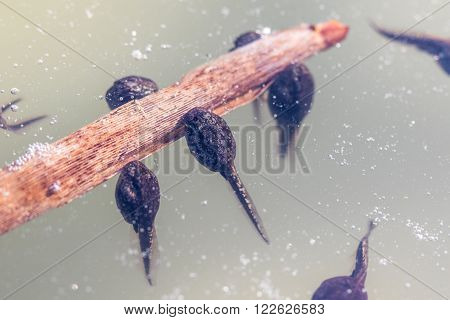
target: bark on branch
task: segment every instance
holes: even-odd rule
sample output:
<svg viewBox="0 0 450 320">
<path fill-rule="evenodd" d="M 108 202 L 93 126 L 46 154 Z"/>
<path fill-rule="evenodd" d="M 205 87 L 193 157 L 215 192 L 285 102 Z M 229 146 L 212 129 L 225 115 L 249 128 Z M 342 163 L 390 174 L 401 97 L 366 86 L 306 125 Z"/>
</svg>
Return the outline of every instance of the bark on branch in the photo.
<svg viewBox="0 0 450 320">
<path fill-rule="evenodd" d="M 191 71 L 180 81 L 140 100 L 130 102 L 64 138 L 44 148 L 37 148 L 33 154 L 15 165 L 3 168 L 0 172 L 0 235 L 43 213 L 49 209 L 58 207 L 71 201 L 100 184 L 114 175 L 129 161 L 144 158 L 162 148 L 179 137 L 182 132 L 177 126 L 179 118 L 189 110 L 195 107 L 207 108 L 221 115 L 255 98 L 261 91 L 261 85 L 268 82 L 278 73 L 294 61 L 302 60 L 343 40 L 349 28 L 335 21 L 314 25 L 302 25 L 276 33 L 220 57 Z"/>
</svg>

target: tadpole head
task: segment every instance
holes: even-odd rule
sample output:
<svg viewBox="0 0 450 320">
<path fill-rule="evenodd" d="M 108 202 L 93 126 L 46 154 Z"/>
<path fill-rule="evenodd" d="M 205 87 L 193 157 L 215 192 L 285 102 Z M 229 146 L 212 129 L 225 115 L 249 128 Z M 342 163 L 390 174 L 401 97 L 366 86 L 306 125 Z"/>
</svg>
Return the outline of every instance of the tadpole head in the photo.
<svg viewBox="0 0 450 320">
<path fill-rule="evenodd" d="M 229 169 L 233 164 L 236 154 L 236 144 L 231 131 L 224 119 L 217 115 L 211 112 L 201 108 L 193 108 L 181 118 L 181 122 L 185 127 L 185 135 L 189 149 L 199 162 L 210 170 L 216 172 L 223 172 Z"/>
<path fill-rule="evenodd" d="M 234 47 L 229 51 L 233 51 L 250 43 L 260 39 L 261 38 L 261 34 L 257 32 L 253 31 L 249 31 L 244 33 L 243 33 L 237 37 L 234 41 Z"/>
<path fill-rule="evenodd" d="M 121 212 L 125 220 L 134 226 L 136 231 L 137 227 L 147 227 L 152 225 L 160 204 L 160 190 L 158 181 L 154 173 L 147 168 L 144 164 L 139 161 L 133 161 L 124 166 L 119 177 L 116 187 L 115 197 L 117 206 Z"/>
<path fill-rule="evenodd" d="M 140 99 L 159 90 L 156 83 L 152 80 L 148 78 L 137 76 L 128 76 L 115 81 L 112 87 L 108 89 L 105 95 L 106 100 L 110 109 L 114 109 L 132 100 Z"/>
</svg>

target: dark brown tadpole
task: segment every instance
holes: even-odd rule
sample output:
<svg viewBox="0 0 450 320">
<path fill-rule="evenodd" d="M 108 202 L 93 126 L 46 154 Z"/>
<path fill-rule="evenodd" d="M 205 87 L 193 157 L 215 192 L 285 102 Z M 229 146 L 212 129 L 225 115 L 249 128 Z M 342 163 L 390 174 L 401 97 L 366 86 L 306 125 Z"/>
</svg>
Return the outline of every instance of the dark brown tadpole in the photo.
<svg viewBox="0 0 450 320">
<path fill-rule="evenodd" d="M 268 93 L 269 97 L 269 108 L 277 123 L 280 133 L 280 155 L 284 157 L 295 142 L 295 138 L 301 123 L 310 110 L 312 104 L 314 92 L 314 82 L 312 74 L 304 64 L 298 63 L 289 66 L 276 77 L 274 82 L 270 85 Z"/>
<path fill-rule="evenodd" d="M 45 115 L 37 117 L 22 121 L 23 122 L 12 124 L 12 125 L 7 123 L 6 121 L 2 116 L 3 112 L 7 111 L 7 110 L 12 108 L 15 105 L 21 101 L 21 99 L 16 99 L 2 106 L 0 112 L 0 129 L 4 129 L 10 131 L 17 131 L 24 128 L 33 123 L 45 118 L 46 117 Z"/>
<path fill-rule="evenodd" d="M 132 100 L 140 99 L 150 94 L 158 91 L 158 87 L 156 83 L 152 80 L 144 77 L 136 76 L 128 76 L 115 81 L 112 87 L 108 89 L 105 95 L 106 100 L 110 109 L 114 109 L 119 107 L 124 104 Z"/>
<path fill-rule="evenodd" d="M 249 31 L 239 35 L 234 41 L 234 47 L 229 50 L 232 51 L 233 51 L 250 43 L 257 40 L 261 39 L 261 37 L 262 37 L 260 33 L 253 31 Z"/>
<path fill-rule="evenodd" d="M 372 22 L 372 27 L 379 33 L 384 36 L 395 41 L 401 42 L 410 45 L 414 46 L 421 50 L 431 54 L 436 61 L 444 71 L 448 75 L 450 75 L 450 39 L 446 39 L 433 36 L 425 34 L 417 34 L 393 31 L 388 30 L 378 26 Z"/>
<path fill-rule="evenodd" d="M 181 118 L 181 122 L 185 127 L 185 135 L 190 151 L 202 165 L 215 172 L 219 172 L 230 184 L 257 230 L 265 242 L 269 243 L 269 239 L 264 227 L 261 219 L 251 198 L 239 177 L 234 164 L 234 160 L 236 156 L 236 143 L 229 127 L 223 118 L 213 113 L 201 108 L 193 108 Z"/>
<path fill-rule="evenodd" d="M 156 231 L 154 221 L 160 205 L 160 190 L 158 181 L 154 173 L 147 168 L 144 164 L 139 161 L 132 161 L 126 165 L 122 170 L 117 183 L 115 192 L 116 204 L 125 220 L 127 222 L 133 226 L 135 232 L 138 233 L 145 271 L 148 282 L 152 286 L 151 273 L 152 254 L 157 250 L 156 245 Z"/>
<path fill-rule="evenodd" d="M 339 276 L 325 280 L 315 292 L 312 298 L 314 300 L 367 300 L 368 296 L 365 287 L 365 280 L 367 275 L 368 263 L 368 249 L 369 251 L 368 243 L 371 232 L 375 227 L 374 221 L 370 221 L 368 230 L 365 236 L 360 241 L 357 251 L 355 267 L 351 275 L 349 276 Z"/>
</svg>

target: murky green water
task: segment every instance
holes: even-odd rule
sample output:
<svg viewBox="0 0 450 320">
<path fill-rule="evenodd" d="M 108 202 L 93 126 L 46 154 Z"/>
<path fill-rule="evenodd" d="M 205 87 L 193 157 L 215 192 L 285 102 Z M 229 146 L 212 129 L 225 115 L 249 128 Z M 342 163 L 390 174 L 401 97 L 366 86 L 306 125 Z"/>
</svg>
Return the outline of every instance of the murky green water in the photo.
<svg viewBox="0 0 450 320">
<path fill-rule="evenodd" d="M 428 55 L 398 44 L 389 44 L 351 69 L 347 69 L 387 42 L 367 26 L 370 19 L 397 29 L 406 29 L 446 1 L 226 1 L 45 1 L 1 1 L 0 6 L 0 33 L 2 41 L 0 68 L 0 102 L 5 103 L 17 97 L 23 98 L 16 112 L 4 114 L 12 121 L 46 113 L 49 118 L 18 133 L 0 132 L 1 163 L 11 162 L 33 142 L 53 142 L 108 112 L 107 104 L 101 97 L 116 77 L 134 74 L 150 77 L 163 87 L 176 81 L 188 70 L 227 51 L 236 35 L 244 31 L 265 27 L 277 30 L 300 23 L 338 19 L 351 26 L 350 34 L 340 48 L 334 48 L 307 61 L 318 87 L 327 84 L 315 95 L 312 111 L 304 122 L 312 128 L 302 150 L 312 172 L 273 174 L 264 169 L 258 174 L 245 171 L 241 174 L 260 211 L 272 241 L 270 247 L 264 244 L 250 225 L 231 191 L 220 176 L 195 172 L 190 175 L 175 172 L 176 164 L 167 151 L 147 162 L 153 168 L 158 167 L 161 187 L 165 192 L 157 218 L 160 263 L 156 273 L 156 285 L 150 288 L 144 278 L 136 238 L 129 225 L 123 222 L 114 202 L 115 178 L 68 205 L 48 213 L 0 237 L 0 296 L 20 299 L 81 298 L 91 299 L 228 298 L 238 299 L 275 298 L 308 299 L 323 279 L 352 272 L 357 240 L 364 234 L 369 218 L 377 218 L 380 222 L 371 239 L 370 267 L 366 287 L 371 299 L 437 299 L 450 296 L 449 216 L 450 200 L 450 139 L 449 79 Z M 450 6 L 446 6 L 413 29 L 448 37 L 450 33 Z M 257 125 L 249 105 L 233 112 L 225 118 L 233 126 Z M 247 154 L 239 153 L 239 159 L 251 158 L 258 139 L 240 139 L 239 144 L 248 143 Z M 268 163 L 277 157 L 274 148 L 256 162 Z M 267 106 L 262 105 L 262 124 L 271 119 Z M 53 36 L 39 31 L 32 23 L 38 24 Z M 185 148 L 184 140 L 169 149 Z M 21 90 L 15 96 L 10 94 L 11 87 Z M 332 77 L 344 71 L 344 75 L 331 82 Z"/>
</svg>

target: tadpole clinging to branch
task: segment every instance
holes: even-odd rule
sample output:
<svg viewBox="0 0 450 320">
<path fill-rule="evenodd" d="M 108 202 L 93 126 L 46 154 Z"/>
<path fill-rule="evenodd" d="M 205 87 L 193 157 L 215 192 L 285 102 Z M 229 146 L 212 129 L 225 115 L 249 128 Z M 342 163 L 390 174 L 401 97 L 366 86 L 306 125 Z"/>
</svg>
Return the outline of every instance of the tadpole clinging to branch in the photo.
<svg viewBox="0 0 450 320">
<path fill-rule="evenodd" d="M 190 151 L 202 165 L 214 172 L 218 172 L 229 182 L 240 201 L 250 219 L 265 242 L 269 243 L 269 239 L 264 227 L 261 219 L 251 198 L 241 180 L 234 165 L 234 160 L 236 156 L 236 143 L 229 127 L 223 118 L 213 113 L 201 108 L 194 108 L 181 117 L 181 122 L 185 127 L 185 135 Z"/>
<path fill-rule="evenodd" d="M 269 99 L 269 108 L 277 123 L 280 133 L 280 152 L 281 156 L 285 156 L 290 148 L 294 145 L 296 136 L 301 123 L 310 110 L 312 104 L 314 91 L 314 82 L 312 74 L 304 64 L 300 63 L 296 63 L 289 66 L 277 75 L 274 82 L 270 86 L 268 91 Z"/>
<path fill-rule="evenodd" d="M 119 107 L 124 104 L 132 100 L 140 99 L 148 95 L 158 91 L 158 87 L 156 83 L 151 79 L 139 76 L 128 76 L 115 81 L 112 87 L 108 89 L 105 95 L 106 100 L 110 109 L 114 109 Z"/>
<path fill-rule="evenodd" d="M 156 245 L 156 233 L 154 225 L 154 221 L 160 204 L 160 192 L 158 180 L 154 174 L 142 163 L 138 161 L 133 161 L 124 166 L 117 182 L 115 195 L 116 203 L 126 222 L 132 224 L 135 232 L 138 233 L 140 245 L 146 276 L 150 285 L 152 284 L 151 275 L 152 254 L 157 250 Z M 137 76 L 127 76 L 114 82 L 113 86 L 109 88 L 106 94 L 106 100 L 110 108 L 114 109 L 134 99 L 140 99 L 158 90 L 156 83 L 150 79 Z"/>
<path fill-rule="evenodd" d="M 279 149 L 280 155 L 284 157 L 295 142 L 295 138 L 301 123 L 310 110 L 312 104 L 314 92 L 314 80 L 312 75 L 308 68 L 302 63 L 293 63 L 276 76 L 270 85 L 268 90 L 269 100 L 269 108 L 273 117 L 275 118 L 278 126 L 280 136 Z M 242 34 L 237 37 L 234 42 L 234 47 L 229 51 L 233 51 L 261 38 L 261 34 L 253 31 L 249 31 Z M 260 111 L 257 100 L 253 104 L 253 108 L 256 120 L 260 120 Z"/>
<path fill-rule="evenodd" d="M 144 164 L 139 161 L 133 161 L 124 166 L 118 180 L 115 193 L 116 203 L 120 211 L 126 222 L 132 225 L 135 232 L 138 233 L 146 277 L 150 285 L 152 285 L 151 272 L 152 254 L 157 250 L 156 241 L 155 218 L 159 208 L 160 202 L 160 190 L 158 181 L 155 175 Z"/>
<path fill-rule="evenodd" d="M 379 33 L 384 36 L 395 41 L 415 46 L 415 47 L 432 55 L 433 57 L 447 75 L 450 75 L 450 39 L 446 39 L 438 37 L 425 34 L 417 34 L 393 31 L 388 30 L 378 26 L 372 22 L 372 27 Z"/>
<path fill-rule="evenodd" d="M 360 241 L 357 251 L 355 268 L 350 276 L 341 276 L 335 277 L 325 280 L 315 292 L 312 298 L 314 300 L 367 300 L 368 296 L 365 287 L 365 280 L 367 275 L 368 263 L 368 258 L 369 248 L 368 243 L 371 232 L 375 227 L 374 221 L 370 221 L 368 230 L 365 236 Z"/>
<path fill-rule="evenodd" d="M 261 34 L 257 32 L 253 31 L 249 31 L 239 35 L 234 41 L 234 47 L 229 50 L 229 51 L 233 51 L 250 43 L 257 40 L 261 39 Z"/>
<path fill-rule="evenodd" d="M 16 99 L 2 106 L 0 110 L 0 129 L 4 129 L 10 131 L 17 131 L 33 123 L 45 118 L 46 116 L 44 115 L 29 119 L 18 123 L 12 124 L 8 124 L 4 118 L 3 118 L 2 114 L 9 109 L 10 109 L 15 105 L 21 101 L 21 99 Z"/>
</svg>

